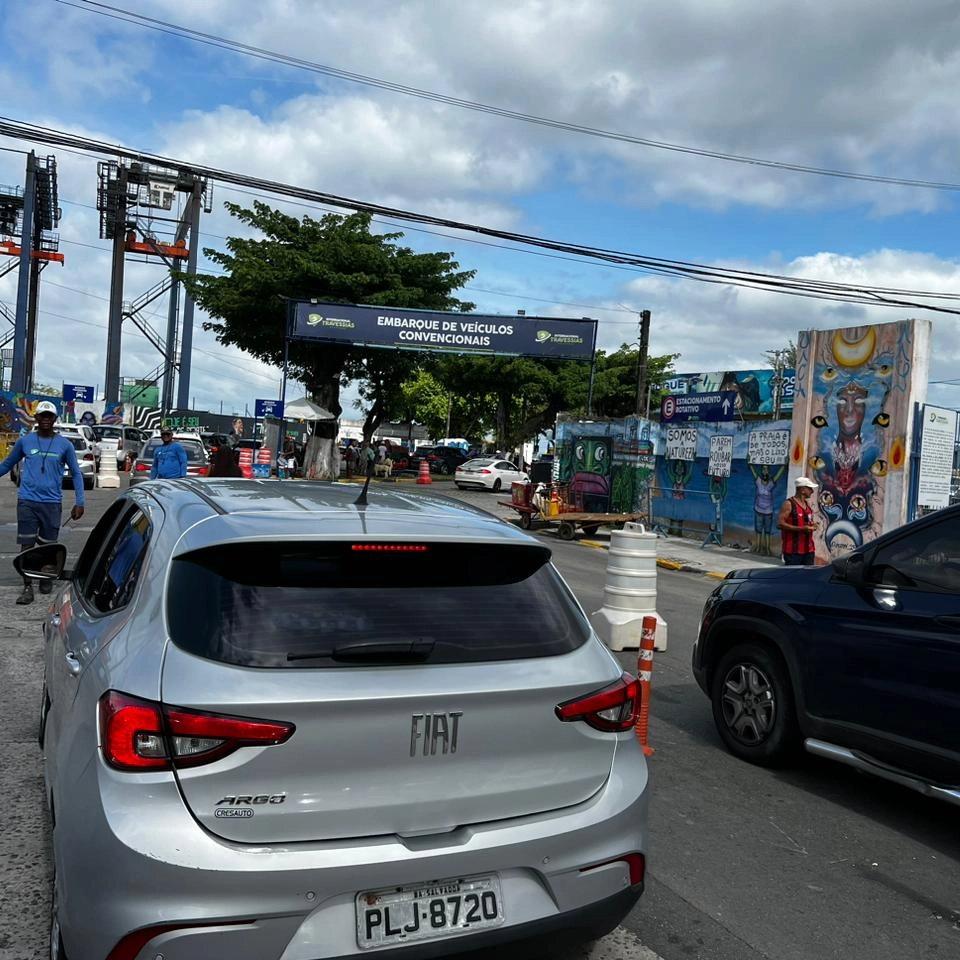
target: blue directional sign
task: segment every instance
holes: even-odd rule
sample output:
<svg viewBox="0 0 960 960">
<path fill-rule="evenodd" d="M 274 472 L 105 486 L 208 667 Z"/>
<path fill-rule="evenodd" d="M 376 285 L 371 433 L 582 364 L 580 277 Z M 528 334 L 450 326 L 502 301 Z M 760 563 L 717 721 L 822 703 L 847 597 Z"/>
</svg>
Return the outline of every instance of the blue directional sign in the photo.
<svg viewBox="0 0 960 960">
<path fill-rule="evenodd" d="M 94 400 L 94 387 L 92 386 L 69 384 L 63 383 L 63 398 L 65 402 L 75 402 L 92 403 Z"/>
<path fill-rule="evenodd" d="M 661 421 L 673 424 L 690 421 L 705 421 L 712 422 L 733 421 L 736 410 L 736 393 L 732 391 L 673 395 L 664 396 L 661 403 Z"/>
<path fill-rule="evenodd" d="M 281 400 L 256 399 L 255 404 L 255 418 L 259 419 L 268 416 L 279 419 L 282 417 L 284 404 Z"/>
</svg>

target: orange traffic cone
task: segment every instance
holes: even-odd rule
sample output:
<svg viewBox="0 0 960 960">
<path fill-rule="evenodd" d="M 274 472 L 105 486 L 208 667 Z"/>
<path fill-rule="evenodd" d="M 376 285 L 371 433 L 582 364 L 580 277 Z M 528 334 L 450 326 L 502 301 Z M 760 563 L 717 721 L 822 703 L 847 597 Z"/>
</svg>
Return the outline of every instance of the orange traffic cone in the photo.
<svg viewBox="0 0 960 960">
<path fill-rule="evenodd" d="M 641 701 L 639 713 L 635 729 L 636 735 L 642 747 L 645 756 L 650 756 L 656 751 L 647 743 L 648 731 L 650 697 L 657 618 L 652 616 L 645 616 L 642 620 L 641 646 L 638 658 L 638 678 L 640 682 L 640 691 Z"/>
<path fill-rule="evenodd" d="M 429 463 L 426 457 L 425 457 L 420 460 L 419 467 L 419 473 L 416 482 L 418 484 L 432 484 L 432 478 L 430 474 Z"/>
</svg>

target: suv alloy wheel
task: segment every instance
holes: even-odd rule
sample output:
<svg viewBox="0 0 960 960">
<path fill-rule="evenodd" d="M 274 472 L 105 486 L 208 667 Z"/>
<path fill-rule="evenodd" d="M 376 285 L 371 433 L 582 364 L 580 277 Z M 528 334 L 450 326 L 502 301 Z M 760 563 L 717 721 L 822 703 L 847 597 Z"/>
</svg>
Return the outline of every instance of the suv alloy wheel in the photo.
<svg viewBox="0 0 960 960">
<path fill-rule="evenodd" d="M 784 759 L 795 747 L 798 739 L 798 731 L 792 692 L 788 673 L 779 656 L 760 643 L 752 641 L 736 645 L 721 658 L 713 677 L 712 700 L 715 723 L 724 743 L 733 754 L 749 762 L 761 765 L 772 765 Z"/>
</svg>

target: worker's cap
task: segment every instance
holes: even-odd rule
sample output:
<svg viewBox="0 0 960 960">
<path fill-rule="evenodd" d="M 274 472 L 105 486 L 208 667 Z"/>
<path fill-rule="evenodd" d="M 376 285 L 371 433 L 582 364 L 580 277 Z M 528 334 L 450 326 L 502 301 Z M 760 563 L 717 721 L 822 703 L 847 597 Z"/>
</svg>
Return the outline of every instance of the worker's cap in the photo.
<svg viewBox="0 0 960 960">
<path fill-rule="evenodd" d="M 49 401 L 41 401 L 37 406 L 34 413 L 35 417 L 40 416 L 42 414 L 50 414 L 55 417 L 58 416 L 58 411 L 55 405 Z"/>
<path fill-rule="evenodd" d="M 819 485 L 806 477 L 800 476 L 795 481 L 795 488 L 805 487 L 815 491 Z"/>
</svg>

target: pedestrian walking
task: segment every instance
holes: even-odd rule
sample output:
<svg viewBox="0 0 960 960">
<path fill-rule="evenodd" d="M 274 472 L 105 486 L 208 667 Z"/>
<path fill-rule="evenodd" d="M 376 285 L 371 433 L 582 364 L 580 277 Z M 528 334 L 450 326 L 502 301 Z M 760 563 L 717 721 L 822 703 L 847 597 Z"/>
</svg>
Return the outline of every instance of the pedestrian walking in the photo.
<svg viewBox="0 0 960 960">
<path fill-rule="evenodd" d="M 15 464 L 22 462 L 17 508 L 17 541 L 22 552 L 39 544 L 57 542 L 61 522 L 64 467 L 68 468 L 74 484 L 76 503 L 69 516 L 76 521 L 84 514 L 84 484 L 75 450 L 71 442 L 53 431 L 58 412 L 50 401 L 41 401 L 35 410 L 36 432 L 19 437 L 9 454 L 0 465 L 0 477 L 9 472 Z M 22 605 L 31 603 L 35 599 L 30 579 L 24 578 L 24 588 L 15 603 Z M 40 593 L 49 594 L 52 589 L 51 581 L 40 581 Z"/>
<path fill-rule="evenodd" d="M 782 552 L 785 565 L 815 565 L 815 548 L 813 536 L 819 524 L 814 519 L 813 510 L 809 503 L 818 485 L 807 477 L 798 477 L 795 482 L 795 495 L 784 502 L 779 512 L 777 525 L 781 533 Z"/>
<path fill-rule="evenodd" d="M 372 477 L 374 473 L 374 467 L 377 455 L 373 445 L 372 441 L 368 441 L 364 450 L 364 474 L 368 477 Z"/>
<path fill-rule="evenodd" d="M 187 477 L 187 453 L 180 444 L 173 441 L 173 431 L 164 427 L 161 431 L 161 445 L 155 449 L 151 469 L 151 479 L 170 479 Z"/>
<path fill-rule="evenodd" d="M 387 447 L 384 441 L 381 440 L 377 448 L 377 456 L 376 463 L 382 463 L 385 461 L 387 454 Z"/>
<path fill-rule="evenodd" d="M 357 458 L 357 450 L 352 443 L 348 441 L 344 451 L 344 459 L 346 467 L 346 477 L 352 479 Z"/>
</svg>

